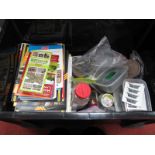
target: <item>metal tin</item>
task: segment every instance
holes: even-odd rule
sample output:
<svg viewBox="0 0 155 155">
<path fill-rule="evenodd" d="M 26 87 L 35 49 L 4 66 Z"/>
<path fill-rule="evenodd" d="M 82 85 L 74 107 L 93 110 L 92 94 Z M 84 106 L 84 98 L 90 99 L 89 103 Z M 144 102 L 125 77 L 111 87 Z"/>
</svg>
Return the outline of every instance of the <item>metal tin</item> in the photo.
<svg viewBox="0 0 155 155">
<path fill-rule="evenodd" d="M 99 101 L 102 106 L 106 108 L 109 108 L 113 106 L 114 104 L 114 99 L 112 95 L 110 94 L 106 94 L 108 93 L 104 94 L 101 94 L 99 97 Z"/>
</svg>

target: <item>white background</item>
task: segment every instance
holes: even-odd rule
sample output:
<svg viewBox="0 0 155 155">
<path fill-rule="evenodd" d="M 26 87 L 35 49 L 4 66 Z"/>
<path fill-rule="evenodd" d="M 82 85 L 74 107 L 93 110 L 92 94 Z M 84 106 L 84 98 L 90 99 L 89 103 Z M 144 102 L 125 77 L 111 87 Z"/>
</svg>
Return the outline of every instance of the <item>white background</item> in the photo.
<svg viewBox="0 0 155 155">
<path fill-rule="evenodd" d="M 43 155 L 141 155 L 145 154 L 146 155 L 150 155 L 154 153 L 154 136 L 52 136 L 48 135 L 50 136 L 1 136 L 0 139 L 0 154 L 9 155 Z"/>
<path fill-rule="evenodd" d="M 129 18 L 155 18 L 155 14 L 154 11 L 155 9 L 154 0 L 24 0 L 4 0 L 2 3 L 2 0 L 1 0 L 0 7 L 1 16 L 4 18 L 91 18 L 89 19 L 96 18 Z"/>
</svg>

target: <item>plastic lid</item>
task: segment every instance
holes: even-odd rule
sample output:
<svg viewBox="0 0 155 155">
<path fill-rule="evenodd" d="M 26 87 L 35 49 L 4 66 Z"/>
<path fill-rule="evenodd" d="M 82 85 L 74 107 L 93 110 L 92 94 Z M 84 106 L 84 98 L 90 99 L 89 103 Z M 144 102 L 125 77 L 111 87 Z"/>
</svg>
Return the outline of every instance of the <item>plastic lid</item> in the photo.
<svg viewBox="0 0 155 155">
<path fill-rule="evenodd" d="M 89 97 L 91 93 L 91 89 L 89 85 L 85 83 L 79 83 L 75 88 L 75 94 L 79 97 L 83 99 L 88 98 Z"/>
</svg>

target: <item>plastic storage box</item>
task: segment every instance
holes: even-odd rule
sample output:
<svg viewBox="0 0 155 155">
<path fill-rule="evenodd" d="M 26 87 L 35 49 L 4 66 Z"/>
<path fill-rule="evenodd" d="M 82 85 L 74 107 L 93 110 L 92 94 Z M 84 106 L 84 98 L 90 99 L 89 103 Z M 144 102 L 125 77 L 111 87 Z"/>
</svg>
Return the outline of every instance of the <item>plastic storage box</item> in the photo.
<svg viewBox="0 0 155 155">
<path fill-rule="evenodd" d="M 102 73 L 99 75 L 98 76 L 96 82 L 96 87 L 99 91 L 104 92 L 112 93 L 113 92 L 120 87 L 123 80 L 127 77 L 127 73 L 128 69 L 127 67 L 113 67 L 115 68 L 111 68 L 106 70 Z"/>
<path fill-rule="evenodd" d="M 6 24 L 2 29 L 1 36 L 2 38 L 0 44 L 0 54 L 5 53 L 7 56 L 7 49 L 11 47 L 17 47 L 18 43 L 25 42 L 39 44 L 55 42 L 62 42 L 66 44 L 66 49 L 70 51 L 74 55 L 79 55 L 86 51 L 92 47 L 106 34 L 113 48 L 127 56 L 128 56 L 132 48 L 130 40 L 134 35 L 138 36 L 135 30 L 132 35 L 126 25 L 130 26 L 135 29 L 139 32 L 144 31 L 143 29 L 139 30 L 139 26 L 135 27 L 134 21 L 121 21 L 121 22 L 113 20 L 53 20 L 5 20 Z M 112 120 L 116 119 L 141 120 L 155 120 L 155 114 L 154 107 L 152 112 L 120 112 L 98 113 L 69 113 L 63 112 L 59 113 L 43 112 L 14 112 L 10 101 L 11 89 L 13 88 L 12 86 L 8 95 L 8 99 L 4 107 L 0 113 L 0 120 L 15 121 L 22 122 L 20 121 L 39 122 L 37 123 L 53 120 L 68 120 L 85 120 L 89 121 L 98 120 Z M 151 55 L 147 50 L 147 56 L 142 56 L 146 54 L 141 49 L 141 54 L 143 59 L 147 57 L 151 59 Z M 153 77 L 153 73 L 148 70 L 146 80 L 148 84 L 147 78 Z M 149 23 L 144 21 L 143 26 L 141 22 L 140 24 L 142 28 L 146 28 Z M 153 93 L 151 93 L 152 105 L 153 103 L 154 99 Z M 15 77 L 15 67 L 14 69 L 13 76 L 11 77 Z M 152 89 L 149 85 L 149 91 L 152 92 Z M 15 50 L 10 50 L 11 53 L 15 52 Z"/>
</svg>

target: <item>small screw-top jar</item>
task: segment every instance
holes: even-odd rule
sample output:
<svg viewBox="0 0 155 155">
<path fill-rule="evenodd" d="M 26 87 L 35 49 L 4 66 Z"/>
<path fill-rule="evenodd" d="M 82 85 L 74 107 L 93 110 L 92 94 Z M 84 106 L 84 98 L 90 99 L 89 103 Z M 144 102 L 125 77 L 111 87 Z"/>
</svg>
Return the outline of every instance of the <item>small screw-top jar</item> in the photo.
<svg viewBox="0 0 155 155">
<path fill-rule="evenodd" d="M 73 104 L 76 104 L 77 108 L 77 109 L 81 109 L 82 108 L 88 104 L 90 98 L 89 98 L 91 93 L 91 89 L 89 85 L 85 83 L 81 83 L 77 84 L 74 88 Z"/>
</svg>

